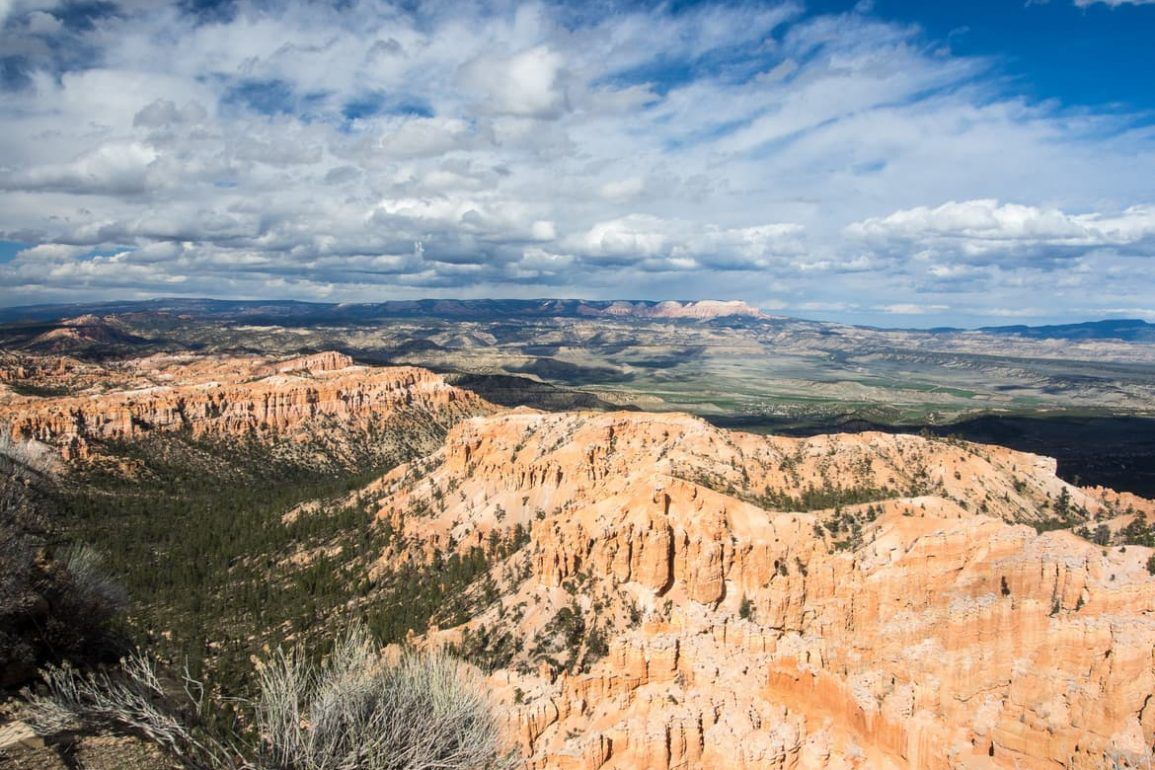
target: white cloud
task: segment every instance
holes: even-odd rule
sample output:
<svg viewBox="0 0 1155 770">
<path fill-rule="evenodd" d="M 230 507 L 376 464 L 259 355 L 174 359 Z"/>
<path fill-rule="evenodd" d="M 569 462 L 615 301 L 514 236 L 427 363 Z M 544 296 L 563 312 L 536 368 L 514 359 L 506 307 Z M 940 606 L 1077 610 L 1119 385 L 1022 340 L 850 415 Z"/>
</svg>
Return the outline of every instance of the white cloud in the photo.
<svg viewBox="0 0 1155 770">
<path fill-rule="evenodd" d="M 950 308 L 946 305 L 925 305 L 910 303 L 899 303 L 881 306 L 875 308 L 885 313 L 901 315 L 920 315 L 934 313 L 940 313 Z"/>
<path fill-rule="evenodd" d="M 1126 5 L 1144 5 L 1155 4 L 1155 0 L 1074 0 L 1075 5 L 1083 8 L 1092 6 L 1096 4 L 1102 4 L 1107 5 L 1113 8 Z"/>
<path fill-rule="evenodd" d="M 709 224 L 664 219 L 648 215 L 633 214 L 625 217 L 598 223 L 579 236 L 570 240 L 568 245 L 591 262 L 614 265 L 635 265 L 647 270 L 688 270 L 706 267 L 725 270 L 766 268 L 783 255 L 798 254 L 803 227 L 795 224 L 771 224 L 741 228 L 722 228 Z"/>
<path fill-rule="evenodd" d="M 481 97 L 480 104 L 482 110 L 524 117 L 553 117 L 564 104 L 564 96 L 559 83 L 563 60 L 560 55 L 545 45 L 540 45 L 507 57 L 483 57 L 467 64 L 464 69 L 465 83 Z"/>
<path fill-rule="evenodd" d="M 1034 256 L 1042 249 L 1056 257 L 1072 257 L 1096 248 L 1136 249 L 1155 257 L 1155 207 L 1135 206 L 1116 214 L 1068 214 L 1058 209 L 999 202 L 993 199 L 978 199 L 896 211 L 882 218 L 871 218 L 847 226 L 848 235 L 883 245 L 922 250 L 929 254 L 952 254 L 967 260 L 1008 259 L 1024 253 Z M 949 277 L 953 268 L 938 265 L 930 269 L 940 277 Z"/>
<path fill-rule="evenodd" d="M 61 31 L 62 23 L 56 16 L 44 11 L 35 11 L 29 13 L 26 20 L 28 31 L 33 34 L 50 34 Z M 0 22 L 2 22 L 4 13 L 3 7 L 0 7 Z"/>
<path fill-rule="evenodd" d="M 59 190 L 81 194 L 129 195 L 143 193 L 150 185 L 150 171 L 158 157 L 156 150 L 150 146 L 134 142 L 100 145 L 68 163 L 41 165 L 13 175 L 10 179 L 0 184 L 14 189 L 31 190 Z"/>
<path fill-rule="evenodd" d="M 19 3 L 0 30 L 0 49 L 19 58 L 21 75 L 0 94 L 0 239 L 32 245 L 26 255 L 0 264 L 0 303 L 164 293 L 378 299 L 384 296 L 483 295 L 720 296 L 823 312 L 885 316 L 884 306 L 949 306 L 951 313 L 1051 303 L 1059 307 L 1094 281 L 1104 307 L 1142 307 L 1155 285 L 1150 269 L 1155 135 L 1143 116 L 1069 111 L 1017 97 L 990 61 L 942 53 L 913 28 L 881 22 L 867 8 L 841 15 L 803 15 L 800 5 L 701 4 L 675 12 L 666 6 L 614 6 L 611 13 L 540 3 L 397 4 L 366 0 L 342 4 L 237 2 L 234 12 L 198 19 L 171 3 L 125 2 L 90 26 L 52 26 L 66 14 L 45 0 Z"/>
<path fill-rule="evenodd" d="M 65 261 L 85 254 L 91 250 L 83 246 L 74 246 L 58 244 L 41 244 L 30 248 L 21 250 L 16 254 L 15 259 L 22 262 L 51 261 Z"/>
<path fill-rule="evenodd" d="M 634 176 L 628 178 L 606 182 L 599 189 L 601 196 L 607 200 L 617 203 L 628 201 L 640 195 L 645 189 L 645 180 L 640 177 Z"/>
</svg>

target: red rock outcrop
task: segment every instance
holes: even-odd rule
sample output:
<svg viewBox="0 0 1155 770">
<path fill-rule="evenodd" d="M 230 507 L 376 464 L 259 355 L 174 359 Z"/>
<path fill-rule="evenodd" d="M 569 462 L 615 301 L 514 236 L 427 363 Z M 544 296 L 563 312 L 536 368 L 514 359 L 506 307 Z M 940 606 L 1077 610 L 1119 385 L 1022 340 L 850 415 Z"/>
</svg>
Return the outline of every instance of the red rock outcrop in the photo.
<svg viewBox="0 0 1155 770">
<path fill-rule="evenodd" d="M 278 362 L 239 358 L 222 362 L 187 361 L 150 371 L 152 386 L 64 397 L 10 397 L 0 404 L 0 424 L 15 440 L 34 439 L 60 448 L 67 459 L 84 459 L 92 442 L 137 440 L 150 435 L 181 431 L 194 438 L 256 437 L 304 440 L 328 429 L 362 433 L 398 419 L 446 428 L 464 417 L 493 410 L 491 406 L 471 392 L 454 387 L 432 372 L 414 367 L 357 367 L 347 355 L 329 352 Z"/>
<path fill-rule="evenodd" d="M 1155 578 L 1147 570 L 1151 548 L 1094 545 L 1064 529 L 1041 533 L 1024 523 L 1051 523 L 1060 512 L 1081 522 L 1118 513 L 1116 495 L 1069 486 L 1055 476 L 1054 461 L 997 447 L 907 436 L 867 434 L 793 439 L 724 432 L 684 415 L 513 413 L 465 421 L 452 430 L 442 452 L 392 472 L 365 491 L 379 500 L 379 516 L 405 535 L 381 559 L 380 569 L 438 552 L 507 541 L 518 528 L 529 533 L 527 545 L 491 567 L 489 579 L 497 594 L 476 591 L 477 613 L 465 626 L 431 631 L 425 643 L 453 644 L 478 661 L 501 660 L 492 680 L 509 705 L 509 734 L 531 768 L 1061 768 L 1146 767 L 1155 737 Z"/>
</svg>

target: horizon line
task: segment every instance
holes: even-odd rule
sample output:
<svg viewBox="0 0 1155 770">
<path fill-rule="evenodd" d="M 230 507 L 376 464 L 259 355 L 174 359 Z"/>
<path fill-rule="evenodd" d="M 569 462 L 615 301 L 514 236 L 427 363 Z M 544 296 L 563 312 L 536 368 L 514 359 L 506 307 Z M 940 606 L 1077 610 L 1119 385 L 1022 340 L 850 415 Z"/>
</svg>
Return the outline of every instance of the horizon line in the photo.
<svg viewBox="0 0 1155 770">
<path fill-rule="evenodd" d="M 139 305 L 168 302 L 210 302 L 244 304 L 292 304 L 325 307 L 356 306 L 412 305 L 435 302 L 478 303 L 502 303 L 569 302 L 606 305 L 621 303 L 655 305 L 668 302 L 690 305 L 706 302 L 745 305 L 761 314 L 762 320 L 784 320 L 882 330 L 932 332 L 975 332 L 993 329 L 1026 328 L 1031 329 L 1125 322 L 1149 325 L 1155 324 L 1141 317 L 1105 316 L 1085 320 L 1041 323 L 989 323 L 979 326 L 929 325 L 925 326 L 909 325 L 884 326 L 876 324 L 823 320 L 774 312 L 742 299 L 701 298 L 697 299 L 667 298 L 658 300 L 631 298 L 599 299 L 572 297 L 545 296 L 526 298 L 481 297 L 477 298 L 445 297 L 426 297 L 415 299 L 389 299 L 377 301 L 329 301 L 286 298 L 226 298 L 206 296 L 156 296 L 143 299 L 117 299 L 71 302 L 46 302 L 15 305 L 0 305 L 0 316 L 13 312 L 122 305 Z M 0 325 L 16 323 L 21 319 L 0 320 Z M 734 317 L 744 317 L 738 313 Z"/>
</svg>

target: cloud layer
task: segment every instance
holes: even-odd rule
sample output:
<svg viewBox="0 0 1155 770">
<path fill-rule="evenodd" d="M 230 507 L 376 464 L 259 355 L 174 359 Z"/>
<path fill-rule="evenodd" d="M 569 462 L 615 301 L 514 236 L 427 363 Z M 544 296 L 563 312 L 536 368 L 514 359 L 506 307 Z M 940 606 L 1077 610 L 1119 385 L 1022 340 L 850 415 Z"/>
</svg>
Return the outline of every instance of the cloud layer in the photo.
<svg viewBox="0 0 1155 770">
<path fill-rule="evenodd" d="M 1075 5 L 1079 7 L 1089 7 L 1098 4 L 1103 4 L 1113 8 L 1126 5 L 1146 5 L 1155 4 L 1155 0 L 1074 0 Z"/>
<path fill-rule="evenodd" d="M 0 303 L 181 294 L 355 300 L 433 296 L 736 297 L 791 312 L 869 321 L 920 313 L 963 322 L 1027 310 L 1042 319 L 1123 307 L 1149 312 L 1154 289 L 1155 217 L 1149 180 L 1155 165 L 1155 132 L 1143 117 L 1033 103 L 1016 95 L 993 61 L 955 56 L 914 28 L 885 23 L 864 12 L 816 17 L 797 5 L 599 6 L 595 14 L 573 5 L 349 2 L 345 3 L 91 4 L 17 0 L 6 10 L 0 47 L 0 234 L 13 256 L 0 256 Z"/>
</svg>

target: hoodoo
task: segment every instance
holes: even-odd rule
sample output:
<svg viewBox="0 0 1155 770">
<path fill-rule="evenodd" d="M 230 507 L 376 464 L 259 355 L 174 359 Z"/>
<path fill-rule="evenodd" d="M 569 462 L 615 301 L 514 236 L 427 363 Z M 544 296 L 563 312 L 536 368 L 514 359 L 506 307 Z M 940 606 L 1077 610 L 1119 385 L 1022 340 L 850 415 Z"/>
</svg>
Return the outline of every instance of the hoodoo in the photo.
<svg viewBox="0 0 1155 770">
<path fill-rule="evenodd" d="M 730 433 L 682 415 L 516 413 L 467 420 L 451 431 L 443 451 L 420 463 L 400 468 L 364 491 L 377 497 L 378 518 L 406 535 L 381 558 L 381 566 L 510 540 L 527 531 L 526 545 L 494 565 L 475 593 L 476 615 L 461 626 L 431 631 L 424 642 L 451 645 L 490 670 L 509 707 L 509 729 L 532 768 L 604 768 L 1102 768 L 1103 757 L 1140 758 L 1155 735 L 1155 713 L 1146 706 L 1155 685 L 1155 580 L 1146 567 L 1151 548 L 1100 547 L 1066 531 L 1046 532 L 1060 496 L 1081 520 L 1117 523 L 1153 513 L 1152 504 L 1134 497 L 1123 510 L 1116 495 L 1070 486 L 1055 476 L 1054 461 L 993 446 L 880 433 L 793 439 Z"/>
</svg>

